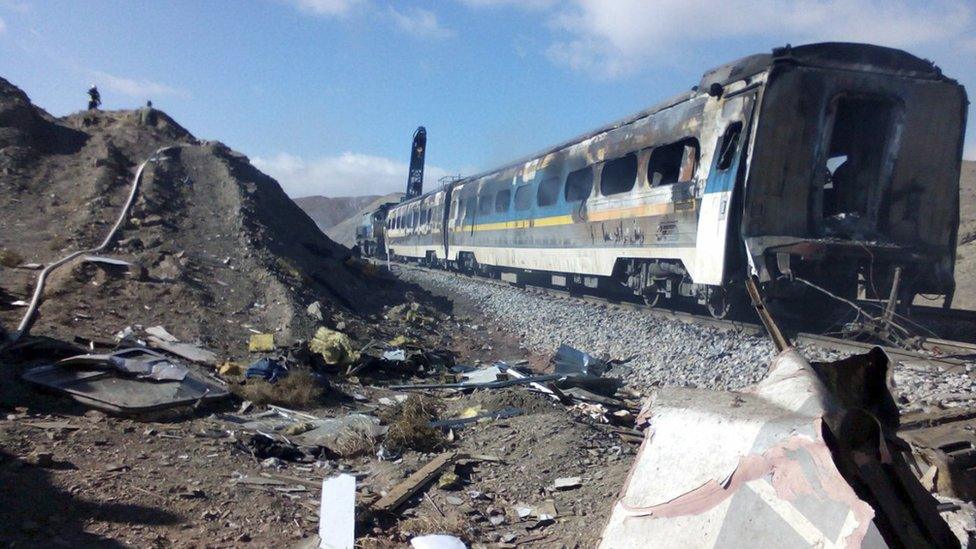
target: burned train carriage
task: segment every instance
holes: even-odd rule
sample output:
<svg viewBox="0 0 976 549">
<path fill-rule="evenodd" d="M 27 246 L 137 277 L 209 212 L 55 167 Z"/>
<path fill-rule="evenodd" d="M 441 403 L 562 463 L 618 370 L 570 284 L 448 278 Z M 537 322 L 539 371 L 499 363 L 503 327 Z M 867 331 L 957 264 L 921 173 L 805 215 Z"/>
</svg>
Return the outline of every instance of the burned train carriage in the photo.
<svg viewBox="0 0 976 549">
<path fill-rule="evenodd" d="M 386 225 L 388 253 L 396 257 L 497 274 L 511 280 L 528 272 L 545 272 L 556 285 L 624 284 L 653 302 L 660 295 L 694 297 L 721 317 L 749 274 L 757 274 L 771 298 L 796 296 L 809 283 L 841 296 L 855 296 L 859 286 L 882 295 L 891 287 L 895 268 L 900 270 L 899 294 L 905 304 L 918 293 L 951 295 L 958 214 L 958 187 L 967 100 L 964 89 L 929 62 L 897 50 L 868 45 L 827 43 L 775 50 L 772 54 L 754 55 L 707 72 L 694 89 L 636 115 L 504 167 L 456 182 L 391 208 Z"/>
</svg>

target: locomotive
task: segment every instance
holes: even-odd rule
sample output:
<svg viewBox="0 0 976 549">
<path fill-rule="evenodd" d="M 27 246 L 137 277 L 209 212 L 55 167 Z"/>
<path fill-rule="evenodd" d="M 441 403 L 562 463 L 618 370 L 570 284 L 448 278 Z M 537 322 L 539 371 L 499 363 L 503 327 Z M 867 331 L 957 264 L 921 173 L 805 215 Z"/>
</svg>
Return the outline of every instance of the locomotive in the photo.
<svg viewBox="0 0 976 549">
<path fill-rule="evenodd" d="M 939 294 L 949 307 L 954 289 L 953 269 L 959 220 L 959 179 L 968 102 L 964 88 L 932 63 L 903 51 L 867 44 L 819 43 L 752 55 L 705 72 L 697 86 L 646 110 L 504 166 L 445 185 L 390 207 L 383 224 L 386 254 L 391 258 L 499 277 L 515 283 L 531 274 L 559 287 L 625 288 L 652 304 L 660 298 L 693 298 L 719 318 L 744 294 L 744 280 L 756 275 L 768 300 L 805 300 L 821 292 L 842 299 L 897 296 L 898 303 L 909 305 L 917 294 Z"/>
</svg>

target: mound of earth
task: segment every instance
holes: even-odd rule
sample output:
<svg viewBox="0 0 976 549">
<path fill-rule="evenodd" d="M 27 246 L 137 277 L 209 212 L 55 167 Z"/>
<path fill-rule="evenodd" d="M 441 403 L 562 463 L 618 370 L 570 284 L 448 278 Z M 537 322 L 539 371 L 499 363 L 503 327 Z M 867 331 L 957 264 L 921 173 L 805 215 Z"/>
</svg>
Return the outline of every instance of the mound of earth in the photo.
<svg viewBox="0 0 976 549">
<path fill-rule="evenodd" d="M 976 161 L 964 161 L 962 165 L 960 184 L 960 224 L 958 236 L 957 258 L 955 267 L 956 285 L 956 290 L 953 302 L 953 308 L 976 309 Z"/>
<path fill-rule="evenodd" d="M 325 237 L 312 219 L 287 197 L 277 182 L 252 166 L 247 158 L 216 141 L 200 141 L 160 110 L 88 111 L 57 119 L 33 105 L 22 91 L 0 78 L 0 188 L 5 198 L 0 204 L 0 289 L 0 323 L 9 329 L 15 327 L 25 309 L 8 307 L 13 299 L 29 300 L 38 273 L 24 264 L 53 262 L 73 251 L 97 246 L 109 231 L 127 199 L 135 168 L 160 147 L 173 147 L 146 167 L 134 206 L 111 247 L 103 254 L 135 264 L 127 269 L 78 260 L 59 269 L 49 280 L 40 317 L 32 333 L 70 339 L 74 336 L 105 338 L 129 325 L 163 325 L 183 341 L 199 340 L 216 351 L 234 355 L 245 349 L 250 330 L 277 333 L 281 341 L 309 337 L 318 321 L 305 312 L 309 304 L 319 300 L 327 324 L 336 315 L 376 312 L 390 299 L 391 286 L 374 280 L 348 259 L 350 251 Z"/>
<path fill-rule="evenodd" d="M 304 210 L 323 231 L 334 226 L 362 209 L 380 197 L 376 195 L 365 195 L 367 196 L 344 197 L 308 196 L 293 199 L 296 204 Z"/>
<path fill-rule="evenodd" d="M 404 193 L 393 193 L 378 197 L 342 221 L 330 228 L 325 230 L 328 237 L 345 246 L 350 247 L 355 244 L 356 234 L 356 229 L 360 224 L 363 215 L 376 209 L 380 206 L 387 203 L 398 203 L 402 198 Z"/>
</svg>

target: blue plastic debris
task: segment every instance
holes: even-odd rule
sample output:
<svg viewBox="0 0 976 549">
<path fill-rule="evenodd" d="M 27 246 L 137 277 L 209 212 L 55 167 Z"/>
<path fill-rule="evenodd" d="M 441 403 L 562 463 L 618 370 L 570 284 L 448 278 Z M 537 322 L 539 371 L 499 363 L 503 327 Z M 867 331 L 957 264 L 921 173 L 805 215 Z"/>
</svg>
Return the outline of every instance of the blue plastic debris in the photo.
<svg viewBox="0 0 976 549">
<path fill-rule="evenodd" d="M 245 378 L 262 378 L 266 380 L 270 383 L 274 383 L 290 374 L 287 366 L 268 358 L 263 358 L 251 364 L 245 373 Z"/>
</svg>

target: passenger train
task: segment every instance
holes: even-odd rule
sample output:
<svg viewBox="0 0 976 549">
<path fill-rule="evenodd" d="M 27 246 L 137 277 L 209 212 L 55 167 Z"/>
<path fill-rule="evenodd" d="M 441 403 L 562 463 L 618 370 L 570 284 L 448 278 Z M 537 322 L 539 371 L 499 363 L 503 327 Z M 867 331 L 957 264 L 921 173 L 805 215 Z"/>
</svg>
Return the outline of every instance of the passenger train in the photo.
<svg viewBox="0 0 976 549">
<path fill-rule="evenodd" d="M 384 225 L 386 254 L 391 258 L 496 276 L 515 282 L 532 273 L 562 287 L 626 287 L 652 304 L 660 297 L 694 298 L 717 317 L 725 316 L 748 276 L 757 276 L 768 299 L 801 299 L 814 289 L 848 299 L 860 292 L 886 297 L 894 284 L 901 303 L 910 303 L 916 294 L 940 294 L 948 307 L 954 290 L 953 268 L 959 218 L 959 178 L 968 101 L 964 89 L 932 63 L 899 50 L 864 44 L 821 43 L 758 53 L 708 71 L 694 88 L 637 114 L 499 168 L 462 179 L 390 207 Z"/>
</svg>

